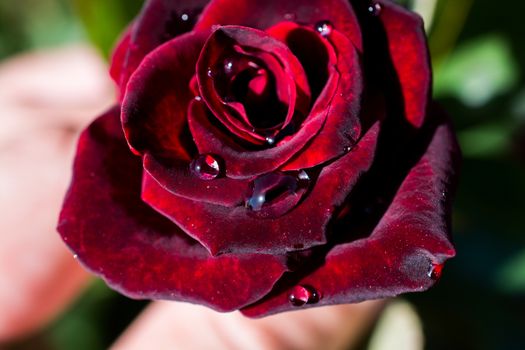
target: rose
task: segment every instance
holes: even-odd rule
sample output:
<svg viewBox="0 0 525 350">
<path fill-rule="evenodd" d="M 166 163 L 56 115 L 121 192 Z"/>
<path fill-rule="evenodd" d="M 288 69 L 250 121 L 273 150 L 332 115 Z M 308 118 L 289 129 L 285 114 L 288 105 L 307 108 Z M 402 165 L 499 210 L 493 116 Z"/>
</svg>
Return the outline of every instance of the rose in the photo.
<svg viewBox="0 0 525 350">
<path fill-rule="evenodd" d="M 311 0 L 289 2 L 225 0 L 199 1 L 173 1 L 149 0 L 114 52 L 111 73 L 121 90 L 121 103 L 91 124 L 79 139 L 72 183 L 64 203 L 58 229 L 79 260 L 112 287 L 133 298 L 172 299 L 203 304 L 221 311 L 240 309 L 248 316 L 260 316 L 300 307 L 354 302 L 427 289 L 438 279 L 444 261 L 455 254 L 449 239 L 450 196 L 458 162 L 458 148 L 448 121 L 429 100 L 431 75 L 421 19 L 388 0 L 373 3 Z"/>
</svg>

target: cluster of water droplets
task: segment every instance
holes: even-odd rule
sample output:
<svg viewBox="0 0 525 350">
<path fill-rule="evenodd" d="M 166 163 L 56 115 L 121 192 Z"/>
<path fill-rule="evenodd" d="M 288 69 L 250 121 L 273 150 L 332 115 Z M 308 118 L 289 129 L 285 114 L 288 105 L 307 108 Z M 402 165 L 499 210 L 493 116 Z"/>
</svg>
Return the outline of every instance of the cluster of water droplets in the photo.
<svg viewBox="0 0 525 350">
<path fill-rule="evenodd" d="M 375 16 L 379 15 L 381 12 L 382 8 L 381 4 L 377 3 L 371 3 L 368 7 L 367 9 L 369 13 Z"/>
</svg>

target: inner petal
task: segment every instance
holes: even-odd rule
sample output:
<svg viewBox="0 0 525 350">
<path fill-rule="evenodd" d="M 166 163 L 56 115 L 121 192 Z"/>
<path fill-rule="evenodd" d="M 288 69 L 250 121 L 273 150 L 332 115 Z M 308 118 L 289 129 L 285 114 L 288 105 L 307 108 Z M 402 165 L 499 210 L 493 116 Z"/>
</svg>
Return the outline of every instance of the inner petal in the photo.
<svg viewBox="0 0 525 350">
<path fill-rule="evenodd" d="M 233 57 L 226 58 L 222 70 L 213 69 L 213 85 L 222 101 L 222 103 L 234 111 L 233 117 L 242 121 L 246 128 L 253 130 L 257 133 L 261 133 L 267 129 L 278 129 L 287 121 L 288 102 L 290 98 L 289 90 L 293 87 L 284 88 L 276 81 L 284 75 L 284 73 L 277 60 L 268 54 L 250 55 L 240 53 Z"/>
<path fill-rule="evenodd" d="M 227 129 L 244 141 L 257 145 L 272 145 L 278 133 L 289 126 L 299 113 L 303 113 L 305 101 L 309 101 L 310 93 L 305 74 L 298 60 L 284 44 L 264 32 L 254 29 L 235 26 L 220 27 L 209 38 L 203 49 L 197 65 L 197 78 L 200 95 L 221 126 Z M 298 111 L 296 106 L 301 106 Z"/>
</svg>

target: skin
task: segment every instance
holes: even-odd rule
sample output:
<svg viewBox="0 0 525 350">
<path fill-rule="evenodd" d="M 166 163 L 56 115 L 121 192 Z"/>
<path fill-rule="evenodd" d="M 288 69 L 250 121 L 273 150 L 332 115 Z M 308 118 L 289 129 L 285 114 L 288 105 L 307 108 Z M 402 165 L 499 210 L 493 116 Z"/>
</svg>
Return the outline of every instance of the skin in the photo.
<svg viewBox="0 0 525 350">
<path fill-rule="evenodd" d="M 75 46 L 56 50 L 22 55 L 0 65 L 0 86 L 11 87 L 0 91 L 0 197 L 0 311 L 0 344 L 25 336 L 39 329 L 67 308 L 91 278 L 74 259 L 55 231 L 56 220 L 71 173 L 71 166 L 78 134 L 92 119 L 110 106 L 114 100 L 114 88 L 106 73 L 107 68 L 90 48 Z M 186 349 L 203 348 L 226 349 L 350 349 L 372 325 L 383 306 L 383 301 L 372 301 L 359 304 L 326 307 L 280 314 L 257 320 L 248 319 L 239 313 L 220 314 L 200 306 L 174 302 L 153 302 L 121 336 L 114 345 L 113 349 Z"/>
</svg>

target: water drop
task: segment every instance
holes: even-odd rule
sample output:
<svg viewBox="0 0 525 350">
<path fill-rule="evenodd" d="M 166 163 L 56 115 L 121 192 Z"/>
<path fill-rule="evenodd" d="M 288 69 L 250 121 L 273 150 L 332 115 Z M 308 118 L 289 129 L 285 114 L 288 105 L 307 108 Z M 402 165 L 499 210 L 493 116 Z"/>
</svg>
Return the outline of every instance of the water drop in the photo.
<svg viewBox="0 0 525 350">
<path fill-rule="evenodd" d="M 436 280 L 440 279 L 442 273 L 443 265 L 444 264 L 440 264 L 432 263 L 429 270 L 427 274 L 429 278 L 436 281 Z"/>
<path fill-rule="evenodd" d="M 195 175 L 204 180 L 212 180 L 219 176 L 221 169 L 219 163 L 218 157 L 208 154 L 198 156 L 190 165 L 190 168 Z"/>
<path fill-rule="evenodd" d="M 203 100 L 202 99 L 201 96 L 196 96 L 195 95 L 194 100 L 199 102 Z"/>
<path fill-rule="evenodd" d="M 213 78 L 213 70 L 209 67 L 208 66 L 207 73 L 208 77 Z"/>
<path fill-rule="evenodd" d="M 345 147 L 344 148 L 344 152 L 347 153 L 351 151 L 352 150 L 352 146 L 347 146 Z"/>
<path fill-rule="evenodd" d="M 251 193 L 249 194 L 245 204 L 246 207 L 254 211 L 258 211 L 262 210 L 264 206 L 268 206 L 278 202 L 288 196 L 298 195 L 299 191 L 306 188 L 309 183 L 309 176 L 304 172 L 300 172 L 298 173 L 270 173 L 259 177 L 253 181 Z"/>
<path fill-rule="evenodd" d="M 372 3 L 368 8 L 368 12 L 374 16 L 375 16 L 379 15 L 382 9 L 381 5 L 378 3 Z"/>
<path fill-rule="evenodd" d="M 297 177 L 299 180 L 300 181 L 306 181 L 306 182 L 310 181 L 310 177 L 309 176 L 306 172 L 307 171 L 302 170 L 298 173 Z"/>
<path fill-rule="evenodd" d="M 185 13 L 184 12 L 181 16 L 182 21 L 183 21 L 185 22 L 189 20 L 189 15 Z"/>
<path fill-rule="evenodd" d="M 228 74 L 232 73 L 233 67 L 233 62 L 230 60 L 229 60 L 225 62 L 224 67 L 225 73 Z"/>
<path fill-rule="evenodd" d="M 78 255 L 76 254 L 74 254 L 73 257 L 74 259 L 78 259 Z"/>
<path fill-rule="evenodd" d="M 288 21 L 294 21 L 296 19 L 296 15 L 293 13 L 287 13 L 284 15 L 284 19 Z"/>
<path fill-rule="evenodd" d="M 274 145 L 276 141 L 275 136 L 271 135 L 268 135 L 265 139 L 267 144 L 270 146 L 273 146 Z"/>
<path fill-rule="evenodd" d="M 320 299 L 320 294 L 314 289 L 308 286 L 297 285 L 299 286 L 293 287 L 288 297 L 289 302 L 294 306 L 298 307 L 302 306 L 306 304 L 313 304 L 317 303 Z"/>
<path fill-rule="evenodd" d="M 331 22 L 326 20 L 318 22 L 315 25 L 315 29 L 320 35 L 324 37 L 328 37 L 332 32 L 333 30 L 333 26 Z"/>
</svg>

